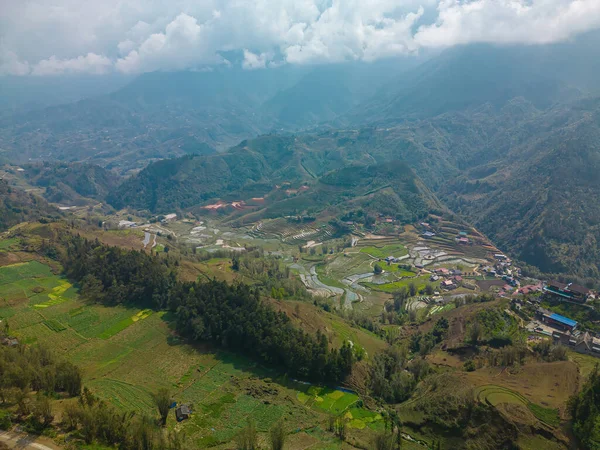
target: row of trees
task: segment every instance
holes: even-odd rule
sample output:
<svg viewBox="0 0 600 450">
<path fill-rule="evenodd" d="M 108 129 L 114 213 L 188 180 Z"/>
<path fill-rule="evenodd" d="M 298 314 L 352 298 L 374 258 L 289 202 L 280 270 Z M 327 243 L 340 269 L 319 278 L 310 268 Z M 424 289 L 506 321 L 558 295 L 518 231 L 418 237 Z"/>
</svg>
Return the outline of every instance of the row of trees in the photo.
<svg viewBox="0 0 600 450">
<path fill-rule="evenodd" d="M 352 349 L 347 342 L 339 349 L 330 350 L 326 337 L 309 335 L 293 325 L 285 314 L 274 310 L 271 306 L 261 300 L 262 289 L 239 283 L 231 285 L 224 282 L 213 281 L 203 282 L 182 282 L 177 280 L 176 267 L 170 259 L 149 256 L 143 252 L 129 251 L 114 247 L 110 247 L 72 235 L 66 235 L 62 237 L 65 248 L 62 259 L 67 275 L 82 284 L 82 294 L 90 300 L 107 304 L 127 303 L 146 308 L 168 309 L 175 314 L 177 331 L 193 340 L 208 341 L 255 358 L 259 361 L 285 369 L 290 375 L 319 382 L 339 382 L 350 372 L 353 361 Z M 272 274 L 276 274 L 275 268 L 271 266 Z"/>
</svg>

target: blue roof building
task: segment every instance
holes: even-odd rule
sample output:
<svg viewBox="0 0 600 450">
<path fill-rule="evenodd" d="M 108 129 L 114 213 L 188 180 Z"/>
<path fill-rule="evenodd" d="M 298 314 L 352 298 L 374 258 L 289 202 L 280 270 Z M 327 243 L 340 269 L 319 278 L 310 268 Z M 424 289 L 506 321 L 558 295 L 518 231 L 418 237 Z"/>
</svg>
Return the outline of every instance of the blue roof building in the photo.
<svg viewBox="0 0 600 450">
<path fill-rule="evenodd" d="M 553 313 L 548 318 L 550 322 L 565 328 L 572 330 L 576 328 L 577 324 L 578 323 L 574 320 L 555 313 Z"/>
</svg>

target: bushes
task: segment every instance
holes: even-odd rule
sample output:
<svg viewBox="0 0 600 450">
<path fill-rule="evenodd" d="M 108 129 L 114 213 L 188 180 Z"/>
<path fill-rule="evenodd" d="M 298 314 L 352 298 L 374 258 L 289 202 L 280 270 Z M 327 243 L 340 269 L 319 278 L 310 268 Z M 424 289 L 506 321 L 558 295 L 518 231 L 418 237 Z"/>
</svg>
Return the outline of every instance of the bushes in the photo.
<svg viewBox="0 0 600 450">
<path fill-rule="evenodd" d="M 542 359 L 548 362 L 559 361 L 564 361 L 568 359 L 567 351 L 566 347 L 560 345 L 555 345 L 551 342 L 549 340 L 545 339 L 533 345 L 533 349 L 536 355 L 537 355 Z"/>
<path fill-rule="evenodd" d="M 471 359 L 470 359 L 466 361 L 465 362 L 463 366 L 464 370 L 468 372 L 471 372 L 476 370 L 476 367 L 474 361 Z"/>
<path fill-rule="evenodd" d="M 0 430 L 9 430 L 12 426 L 12 417 L 10 413 L 8 411 L 0 410 Z"/>
</svg>

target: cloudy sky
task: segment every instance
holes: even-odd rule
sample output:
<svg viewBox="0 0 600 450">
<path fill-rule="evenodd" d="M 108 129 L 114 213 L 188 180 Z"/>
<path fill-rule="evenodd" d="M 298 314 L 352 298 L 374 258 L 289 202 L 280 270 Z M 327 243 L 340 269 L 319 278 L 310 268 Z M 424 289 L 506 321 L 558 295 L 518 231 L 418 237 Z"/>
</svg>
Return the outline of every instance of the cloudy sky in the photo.
<svg viewBox="0 0 600 450">
<path fill-rule="evenodd" d="M 477 42 L 535 45 L 567 40 L 583 32 L 600 28 L 600 0 L 0 0 L 0 74 L 42 76 L 83 73 L 102 74 L 114 72 L 135 73 L 158 70 L 174 70 L 230 63 L 224 55 L 239 52 L 245 69 L 258 69 L 287 63 L 298 64 L 337 62 L 347 60 L 370 60 L 397 55 L 415 53 L 427 48 L 438 48 Z"/>
</svg>

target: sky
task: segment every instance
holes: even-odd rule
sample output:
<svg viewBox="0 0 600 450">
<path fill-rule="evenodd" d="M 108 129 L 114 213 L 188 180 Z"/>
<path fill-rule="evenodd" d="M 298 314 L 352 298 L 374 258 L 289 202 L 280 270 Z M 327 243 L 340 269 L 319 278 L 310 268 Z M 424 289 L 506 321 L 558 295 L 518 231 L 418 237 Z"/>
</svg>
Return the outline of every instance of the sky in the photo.
<svg viewBox="0 0 600 450">
<path fill-rule="evenodd" d="M 540 45 L 572 39 L 581 33 L 600 28 L 600 0 L 0 0 L 0 75 L 51 76 L 70 74 L 104 74 L 115 73 L 134 74 L 159 70 L 179 70 L 233 64 L 226 56 L 238 51 L 243 69 L 254 70 L 289 64 L 318 64 L 357 60 L 367 61 L 472 43 L 490 43 L 502 45 Z"/>
</svg>

